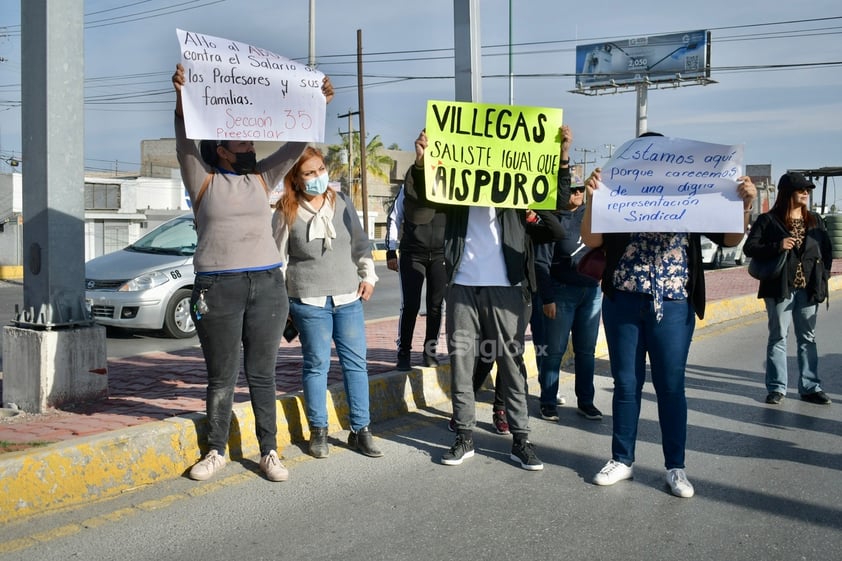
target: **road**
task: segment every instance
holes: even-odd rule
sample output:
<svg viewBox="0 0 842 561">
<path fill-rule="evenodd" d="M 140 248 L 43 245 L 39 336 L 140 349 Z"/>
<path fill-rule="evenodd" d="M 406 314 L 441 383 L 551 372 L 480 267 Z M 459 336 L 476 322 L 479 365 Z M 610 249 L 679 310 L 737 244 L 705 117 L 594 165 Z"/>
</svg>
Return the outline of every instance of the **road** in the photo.
<svg viewBox="0 0 842 561">
<path fill-rule="evenodd" d="M 510 437 L 490 433 L 490 392 L 481 393 L 475 457 L 456 467 L 441 466 L 437 459 L 454 438 L 445 428 L 450 406 L 407 414 L 398 420 L 373 426 L 386 457 L 369 459 L 343 448 L 345 433 L 331 434 L 331 457 L 313 460 L 294 445 L 282 451 L 292 479 L 285 483 L 270 483 L 258 475 L 255 462 L 231 463 L 214 481 L 199 483 L 182 478 L 72 510 L 5 526 L 0 533 L 0 560 L 119 559 L 123 561 L 198 559 L 398 561 L 566 559 L 697 560 L 826 560 L 842 550 L 842 486 L 840 482 L 842 379 L 835 375 L 842 367 L 841 306 L 821 310 L 818 330 L 821 371 L 834 406 L 818 406 L 797 401 L 792 391 L 782 407 L 765 406 L 762 370 L 766 331 L 764 314 L 700 330 L 695 337 L 688 365 L 689 429 L 687 471 L 697 490 L 695 499 L 673 498 L 664 486 L 660 436 L 651 385 L 645 386 L 634 479 L 604 489 L 588 482 L 609 457 L 611 384 L 605 359 L 599 361 L 596 404 L 607 414 L 602 422 L 587 421 L 565 405 L 558 424 L 533 418 L 531 438 L 546 466 L 543 472 L 527 472 L 509 462 Z M 532 380 L 531 408 L 537 409 L 536 382 Z M 572 395 L 572 378 L 563 378 L 564 389 Z"/>
<path fill-rule="evenodd" d="M 106 350 L 108 358 L 120 358 L 144 353 L 150 351 L 174 351 L 199 345 L 197 337 L 186 339 L 172 339 L 156 332 L 135 332 L 117 329 L 108 331 Z M 397 273 L 389 270 L 383 262 L 376 262 L 376 272 L 380 280 L 376 283 L 375 292 L 370 301 L 365 303 L 365 311 L 366 319 L 377 319 L 398 315 L 400 307 L 400 287 Z M 15 317 L 16 306 L 23 309 L 23 285 L 19 282 L 0 281 L 0 321 L 7 326 Z M 0 349 L 0 370 L 2 370 L 2 349 Z"/>
</svg>

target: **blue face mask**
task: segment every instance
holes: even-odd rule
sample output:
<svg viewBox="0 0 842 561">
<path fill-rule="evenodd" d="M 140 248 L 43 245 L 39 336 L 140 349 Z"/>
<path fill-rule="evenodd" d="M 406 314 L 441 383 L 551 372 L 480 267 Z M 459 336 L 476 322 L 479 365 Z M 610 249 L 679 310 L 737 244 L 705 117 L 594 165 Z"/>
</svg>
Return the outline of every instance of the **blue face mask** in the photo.
<svg viewBox="0 0 842 561">
<path fill-rule="evenodd" d="M 308 180 L 305 184 L 304 192 L 309 195 L 316 196 L 323 194 L 327 189 L 329 181 L 329 177 L 327 173 L 325 173 L 315 178 Z"/>
</svg>

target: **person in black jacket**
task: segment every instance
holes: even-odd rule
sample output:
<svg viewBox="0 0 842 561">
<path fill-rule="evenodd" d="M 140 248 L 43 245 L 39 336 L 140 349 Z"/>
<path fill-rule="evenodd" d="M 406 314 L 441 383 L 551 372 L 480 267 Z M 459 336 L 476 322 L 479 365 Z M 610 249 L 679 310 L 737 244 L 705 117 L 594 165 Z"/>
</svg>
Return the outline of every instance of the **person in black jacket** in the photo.
<svg viewBox="0 0 842 561">
<path fill-rule="evenodd" d="M 797 361 L 799 368 L 798 391 L 802 400 L 823 405 L 832 403 L 829 397 L 823 392 L 818 374 L 818 356 L 815 339 L 818 304 L 827 297 L 827 283 L 832 263 L 831 243 L 822 218 L 809 210 L 810 193 L 815 186 L 800 173 L 788 172 L 781 177 L 778 183 L 778 194 L 772 209 L 758 217 L 744 245 L 744 253 L 752 259 L 773 259 L 781 252 L 788 252 L 780 277 L 760 281 L 757 298 L 763 298 L 767 312 L 769 333 L 767 342 L 765 382 L 767 390 L 766 404 L 777 405 L 783 402 L 787 391 L 787 331 L 792 323 L 797 341 Z"/>
<path fill-rule="evenodd" d="M 444 252 L 448 281 L 446 296 L 446 331 L 451 370 L 452 405 L 457 436 L 454 443 L 440 460 L 445 465 L 458 465 L 474 455 L 472 432 L 475 425 L 475 396 L 473 380 L 477 362 L 493 358 L 497 366 L 497 387 L 503 398 L 513 442 L 510 458 L 526 470 L 535 471 L 544 469 L 529 439 L 525 367 L 523 360 L 525 327 L 531 312 L 531 300 L 535 285 L 532 239 L 541 242 L 560 238 L 565 233 L 551 211 L 537 211 L 539 220 L 531 224 L 527 223 L 525 210 L 520 209 L 454 205 L 447 205 Z M 416 140 L 416 164 L 412 168 L 415 185 L 424 185 L 423 156 L 427 146 L 427 135 L 423 130 Z"/>
<path fill-rule="evenodd" d="M 423 364 L 427 367 L 439 366 L 436 354 L 442 316 L 442 307 L 447 279 L 444 260 L 444 247 L 445 215 L 443 208 L 427 201 L 423 184 L 415 186 L 411 168 L 406 174 L 404 183 L 388 216 L 386 237 L 387 253 L 387 267 L 400 274 L 401 300 L 397 345 L 397 371 L 411 371 L 411 348 L 413 335 L 420 308 L 423 285 L 426 280 L 426 329 L 423 350 Z M 400 252 L 398 259 L 398 240 Z"/>
</svg>

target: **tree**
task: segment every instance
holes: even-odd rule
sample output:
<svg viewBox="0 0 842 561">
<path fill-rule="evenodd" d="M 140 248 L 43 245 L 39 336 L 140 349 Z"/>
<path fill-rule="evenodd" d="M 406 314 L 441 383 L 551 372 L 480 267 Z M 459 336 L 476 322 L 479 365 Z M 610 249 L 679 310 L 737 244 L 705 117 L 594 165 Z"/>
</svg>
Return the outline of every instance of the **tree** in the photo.
<svg viewBox="0 0 842 561">
<path fill-rule="evenodd" d="M 329 145 L 325 159 L 329 175 L 334 180 L 339 180 L 342 186 L 342 191 L 351 195 L 355 205 L 361 204 L 360 198 L 361 160 L 359 150 L 359 132 L 354 130 L 353 135 L 354 143 L 351 151 L 353 161 L 349 163 L 348 152 L 348 134 L 342 135 L 342 144 L 336 145 Z M 389 182 L 392 160 L 384 151 L 384 146 L 379 135 L 375 135 L 366 146 L 366 165 L 368 176 L 377 178 Z M 349 164 L 351 171 L 351 184 L 349 187 Z"/>
</svg>

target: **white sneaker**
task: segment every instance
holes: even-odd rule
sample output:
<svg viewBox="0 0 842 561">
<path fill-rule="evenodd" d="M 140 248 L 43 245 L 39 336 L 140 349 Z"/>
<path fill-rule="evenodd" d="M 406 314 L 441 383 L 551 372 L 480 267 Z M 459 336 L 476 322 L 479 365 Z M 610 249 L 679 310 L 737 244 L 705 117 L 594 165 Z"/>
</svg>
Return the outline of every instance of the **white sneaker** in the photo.
<svg viewBox="0 0 842 561">
<path fill-rule="evenodd" d="M 633 478 L 633 467 L 616 461 L 612 459 L 593 477 L 593 484 L 604 486 L 612 485 L 622 480 Z"/>
<path fill-rule="evenodd" d="M 217 450 L 210 450 L 203 459 L 198 462 L 190 469 L 189 476 L 192 480 L 203 481 L 212 477 L 216 471 L 218 471 L 225 467 L 226 463 L 225 457 L 218 454 Z"/>
<path fill-rule="evenodd" d="M 565 405 L 566 403 L 566 398 L 563 394 L 559 393 L 556 400 L 557 405 Z"/>
<path fill-rule="evenodd" d="M 666 481 L 673 495 L 684 498 L 690 498 L 694 496 L 694 487 L 689 481 L 683 469 L 675 468 L 666 471 Z"/>
<path fill-rule="evenodd" d="M 259 464 L 261 470 L 270 481 L 277 482 L 286 481 L 289 476 L 289 472 L 282 464 L 275 450 L 271 450 L 268 454 L 262 457 Z"/>
</svg>

